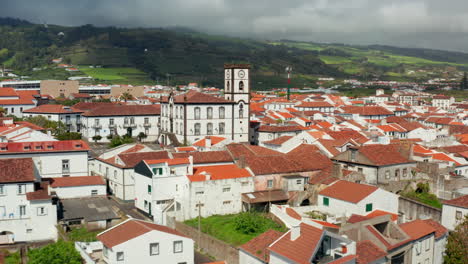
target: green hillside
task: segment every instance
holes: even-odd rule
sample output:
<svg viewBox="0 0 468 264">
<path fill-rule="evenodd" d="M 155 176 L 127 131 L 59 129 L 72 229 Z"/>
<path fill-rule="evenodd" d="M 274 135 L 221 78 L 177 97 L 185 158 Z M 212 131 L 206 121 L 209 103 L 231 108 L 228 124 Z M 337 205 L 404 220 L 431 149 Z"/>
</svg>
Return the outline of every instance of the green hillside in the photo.
<svg viewBox="0 0 468 264">
<path fill-rule="evenodd" d="M 131 29 L 110 27 L 100 28 L 89 25 L 77 27 L 50 26 L 37 25 L 21 20 L 0 18 L 0 63 L 12 69 L 19 74 L 41 79 L 53 78 L 62 79 L 72 76 L 90 76 L 94 78 L 93 82 L 143 84 L 159 83 L 182 84 L 196 82 L 206 85 L 222 86 L 223 63 L 249 63 L 253 64 L 252 75 L 252 84 L 254 89 L 265 89 L 285 86 L 285 66 L 293 66 L 293 87 L 314 87 L 319 76 L 367 79 L 374 78 L 410 80 L 424 79 L 433 76 L 456 76 L 459 70 L 468 69 L 468 54 L 418 49 L 405 49 L 383 46 L 353 46 L 337 44 L 321 44 L 306 42 L 283 41 L 271 42 L 211 35 L 180 29 Z M 80 71 L 71 73 L 57 68 L 50 61 L 55 58 L 63 58 L 63 62 L 77 66 Z"/>
</svg>

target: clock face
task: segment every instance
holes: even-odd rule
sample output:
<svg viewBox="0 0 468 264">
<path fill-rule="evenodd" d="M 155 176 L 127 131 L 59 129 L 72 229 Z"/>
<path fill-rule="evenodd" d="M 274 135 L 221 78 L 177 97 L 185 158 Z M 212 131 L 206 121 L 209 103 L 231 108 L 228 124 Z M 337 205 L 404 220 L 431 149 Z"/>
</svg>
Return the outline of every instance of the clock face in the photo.
<svg viewBox="0 0 468 264">
<path fill-rule="evenodd" d="M 241 69 L 238 73 L 238 75 L 240 78 L 244 78 L 245 76 L 245 72 L 242 70 Z"/>
<path fill-rule="evenodd" d="M 229 79 L 230 77 L 230 70 L 226 70 L 226 78 Z"/>
</svg>

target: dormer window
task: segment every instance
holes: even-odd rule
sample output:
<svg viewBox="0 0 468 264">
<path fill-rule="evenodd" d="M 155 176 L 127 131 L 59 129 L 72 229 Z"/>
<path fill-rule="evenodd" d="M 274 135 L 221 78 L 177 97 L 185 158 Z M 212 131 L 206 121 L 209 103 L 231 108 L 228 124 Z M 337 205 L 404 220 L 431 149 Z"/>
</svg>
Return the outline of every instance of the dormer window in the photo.
<svg viewBox="0 0 468 264">
<path fill-rule="evenodd" d="M 32 148 L 29 146 L 24 146 L 24 150 L 30 150 Z"/>
<path fill-rule="evenodd" d="M 81 148 L 82 146 L 82 144 L 76 144 L 75 147 L 77 148 Z"/>
<path fill-rule="evenodd" d="M 0 147 L 0 151 L 6 151 L 7 149 L 7 147 Z"/>
<path fill-rule="evenodd" d="M 36 151 L 37 150 L 41 150 L 42 148 L 42 146 L 38 145 L 40 146 L 35 146 Z"/>
<path fill-rule="evenodd" d="M 48 144 L 47 149 L 53 149 L 53 145 L 49 145 Z"/>
</svg>

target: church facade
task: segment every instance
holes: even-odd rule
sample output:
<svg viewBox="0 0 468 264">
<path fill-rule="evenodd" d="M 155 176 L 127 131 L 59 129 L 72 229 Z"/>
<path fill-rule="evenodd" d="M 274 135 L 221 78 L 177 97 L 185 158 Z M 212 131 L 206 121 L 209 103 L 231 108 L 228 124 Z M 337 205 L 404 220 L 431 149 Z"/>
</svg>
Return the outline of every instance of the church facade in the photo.
<svg viewBox="0 0 468 264">
<path fill-rule="evenodd" d="M 227 138 L 235 142 L 249 142 L 250 90 L 249 73 L 250 65 L 242 64 L 226 64 L 224 67 L 224 98 L 210 95 L 191 90 L 183 94 L 176 95 L 172 93 L 167 97 L 161 99 L 161 115 L 160 122 L 161 136 L 160 141 L 164 144 L 172 144 L 176 140 L 182 144 L 189 145 L 202 138 L 213 135 Z"/>
</svg>

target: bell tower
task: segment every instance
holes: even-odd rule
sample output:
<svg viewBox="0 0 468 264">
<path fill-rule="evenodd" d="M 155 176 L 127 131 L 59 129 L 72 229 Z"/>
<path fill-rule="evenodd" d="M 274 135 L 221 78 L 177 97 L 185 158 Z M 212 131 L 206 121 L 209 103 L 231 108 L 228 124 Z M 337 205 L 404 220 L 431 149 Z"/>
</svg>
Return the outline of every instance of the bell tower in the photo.
<svg viewBox="0 0 468 264">
<path fill-rule="evenodd" d="M 250 64 L 224 64 L 225 76 L 225 87 L 224 89 L 225 99 L 233 101 L 237 103 L 241 101 L 247 104 L 249 103 L 250 91 L 250 80 L 249 76 L 250 72 Z"/>
</svg>

